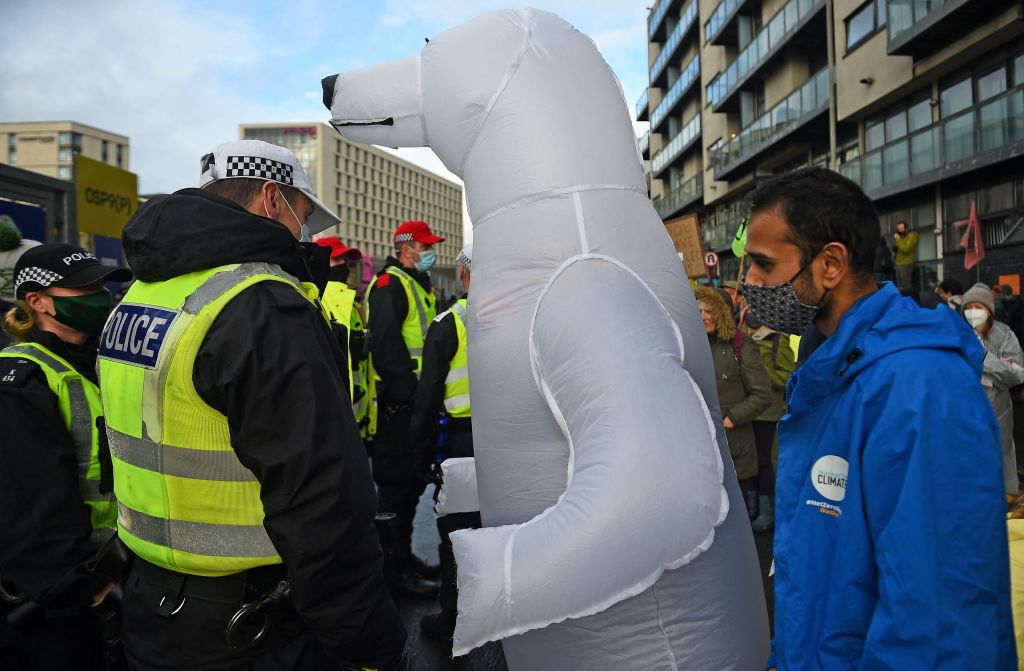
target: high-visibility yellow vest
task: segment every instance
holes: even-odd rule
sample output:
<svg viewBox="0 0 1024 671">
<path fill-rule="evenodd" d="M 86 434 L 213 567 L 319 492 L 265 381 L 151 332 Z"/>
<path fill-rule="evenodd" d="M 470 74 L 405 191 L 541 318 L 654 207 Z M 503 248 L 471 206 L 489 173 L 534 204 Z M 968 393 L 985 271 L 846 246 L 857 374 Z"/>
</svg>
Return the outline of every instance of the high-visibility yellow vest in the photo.
<svg viewBox="0 0 1024 671">
<path fill-rule="evenodd" d="M 470 392 L 466 331 L 467 299 L 459 299 L 449 310 L 454 320 L 458 339 L 458 348 L 451 360 L 448 374 L 446 378 L 444 405 L 445 409 L 450 416 L 456 418 L 467 418 L 471 416 Z M 443 313 L 438 319 L 443 318 Z"/>
<path fill-rule="evenodd" d="M 422 358 L 424 341 L 429 324 L 437 315 L 434 295 L 427 291 L 414 279 L 403 270 L 395 266 L 388 266 L 386 272 L 399 282 L 405 291 L 409 307 L 401 328 L 401 334 L 411 357 L 415 364 L 415 373 L 418 378 L 422 368 Z M 366 292 L 368 297 L 375 286 L 379 275 L 371 280 Z M 367 321 L 369 321 L 370 300 L 367 300 Z M 380 380 L 379 375 L 374 371 L 375 380 Z"/>
<path fill-rule="evenodd" d="M 257 282 L 285 282 L 319 307 L 317 287 L 298 281 L 273 263 L 243 263 L 202 270 L 159 282 L 135 282 L 109 319 L 100 340 L 99 371 L 118 506 L 118 532 L 121 540 L 143 559 L 169 570 L 214 577 L 282 561 L 263 525 L 264 513 L 258 480 L 239 460 L 232 446 L 227 417 L 205 403 L 191 381 L 196 356 L 214 320 L 234 297 Z"/>
<path fill-rule="evenodd" d="M 76 450 L 79 488 L 83 501 L 90 509 L 90 519 L 93 530 L 92 541 L 98 546 L 110 536 L 116 521 L 116 504 L 113 493 L 101 494 L 99 490 L 100 476 L 99 450 L 100 438 L 97 419 L 103 415 L 99 389 L 93 382 L 79 373 L 72 365 L 42 345 L 34 342 L 25 342 L 0 350 L 0 358 L 26 359 L 35 362 L 44 373 L 50 390 L 57 398 L 58 411 L 71 437 Z"/>
<path fill-rule="evenodd" d="M 346 354 L 349 366 L 350 396 L 354 415 L 362 437 L 366 438 L 370 433 L 370 415 L 371 399 L 376 387 L 369 373 L 368 356 L 357 362 L 353 361 L 349 349 Z M 331 281 L 327 285 L 323 294 L 323 305 L 335 321 L 346 325 L 350 341 L 352 333 L 363 332 L 365 328 L 355 290 L 342 283 Z"/>
</svg>

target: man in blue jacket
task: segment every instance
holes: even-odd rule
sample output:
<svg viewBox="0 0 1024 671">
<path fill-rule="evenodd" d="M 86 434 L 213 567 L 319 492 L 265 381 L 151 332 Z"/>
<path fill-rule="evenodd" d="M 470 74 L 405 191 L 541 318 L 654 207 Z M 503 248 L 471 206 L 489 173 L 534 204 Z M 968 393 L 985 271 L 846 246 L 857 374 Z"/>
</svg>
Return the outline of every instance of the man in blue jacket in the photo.
<svg viewBox="0 0 1024 671">
<path fill-rule="evenodd" d="M 855 184 L 834 172 L 812 167 L 765 181 L 752 192 L 753 209 L 748 231 L 749 270 L 742 290 L 754 313 L 771 329 L 800 334 L 812 323 L 827 338 L 790 379 L 787 387 L 788 413 L 780 422 L 775 545 L 775 635 L 767 667 L 787 671 L 853 669 L 1015 669 L 999 430 L 979 382 L 984 352 L 965 321 L 951 309 L 923 310 L 887 282 L 878 287 L 871 272 L 881 229 L 871 202 Z"/>
</svg>

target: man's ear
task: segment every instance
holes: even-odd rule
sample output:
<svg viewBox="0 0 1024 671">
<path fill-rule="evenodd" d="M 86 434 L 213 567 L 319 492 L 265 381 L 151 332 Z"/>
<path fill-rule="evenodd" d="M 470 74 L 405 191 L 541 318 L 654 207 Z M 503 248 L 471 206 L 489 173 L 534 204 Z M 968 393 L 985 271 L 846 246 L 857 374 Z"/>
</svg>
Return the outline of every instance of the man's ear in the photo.
<svg viewBox="0 0 1024 671">
<path fill-rule="evenodd" d="M 822 283 L 824 288 L 830 290 L 836 288 L 851 271 L 851 262 L 850 253 L 847 247 L 841 243 L 834 242 L 826 245 L 821 252 L 821 256 L 823 263 Z"/>
</svg>

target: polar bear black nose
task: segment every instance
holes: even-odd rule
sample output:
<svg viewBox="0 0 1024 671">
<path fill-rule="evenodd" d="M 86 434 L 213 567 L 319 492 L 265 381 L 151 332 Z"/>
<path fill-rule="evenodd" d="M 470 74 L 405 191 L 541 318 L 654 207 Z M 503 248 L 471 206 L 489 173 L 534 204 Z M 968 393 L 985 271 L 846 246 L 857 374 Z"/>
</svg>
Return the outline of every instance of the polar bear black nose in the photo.
<svg viewBox="0 0 1024 671">
<path fill-rule="evenodd" d="M 336 73 L 335 75 L 329 76 L 322 79 L 323 97 L 323 102 L 329 111 L 334 98 L 335 84 L 338 76 Z"/>
</svg>

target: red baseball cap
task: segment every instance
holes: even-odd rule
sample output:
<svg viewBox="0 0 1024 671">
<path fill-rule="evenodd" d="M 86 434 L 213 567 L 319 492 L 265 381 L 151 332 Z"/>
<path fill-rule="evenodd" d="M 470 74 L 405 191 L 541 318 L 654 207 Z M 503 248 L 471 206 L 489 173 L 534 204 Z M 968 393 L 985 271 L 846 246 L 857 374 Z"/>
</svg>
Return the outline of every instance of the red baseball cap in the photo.
<svg viewBox="0 0 1024 671">
<path fill-rule="evenodd" d="M 343 244 L 339 237 L 333 236 L 328 237 L 322 237 L 316 240 L 317 245 L 331 248 L 331 258 L 335 258 L 339 256 L 347 256 L 351 260 L 362 260 L 362 253 L 357 249 L 349 247 Z"/>
<path fill-rule="evenodd" d="M 425 244 L 434 244 L 442 242 L 446 239 L 433 234 L 425 221 L 405 221 L 396 230 L 394 236 L 394 243 L 398 243 L 412 241 L 416 241 Z"/>
</svg>

